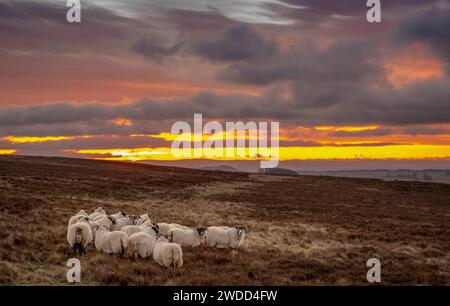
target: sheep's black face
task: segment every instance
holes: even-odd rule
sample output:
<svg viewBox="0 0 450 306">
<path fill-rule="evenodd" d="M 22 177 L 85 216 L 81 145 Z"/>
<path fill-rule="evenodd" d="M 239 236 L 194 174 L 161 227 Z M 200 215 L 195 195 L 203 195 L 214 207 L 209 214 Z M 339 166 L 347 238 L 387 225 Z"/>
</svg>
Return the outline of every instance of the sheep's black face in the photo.
<svg viewBox="0 0 450 306">
<path fill-rule="evenodd" d="M 111 222 L 114 226 L 116 223 L 116 221 L 114 217 L 110 216 L 108 216 L 108 218 Z"/>
<path fill-rule="evenodd" d="M 141 218 L 138 216 L 130 216 L 130 219 L 133 225 L 137 225 Z"/>
<path fill-rule="evenodd" d="M 203 227 L 198 228 L 196 229 L 200 237 L 204 237 L 206 234 L 207 229 Z"/>
<path fill-rule="evenodd" d="M 120 213 L 124 218 L 128 216 L 127 215 L 125 212 L 121 211 L 120 212 Z"/>
<path fill-rule="evenodd" d="M 159 227 L 157 226 L 153 226 L 152 228 L 155 233 L 158 234 L 159 232 Z"/>
<path fill-rule="evenodd" d="M 245 227 L 241 226 L 236 226 L 238 227 L 235 227 L 237 232 L 239 236 L 243 236 L 241 235 L 245 234 L 246 230 Z"/>
</svg>

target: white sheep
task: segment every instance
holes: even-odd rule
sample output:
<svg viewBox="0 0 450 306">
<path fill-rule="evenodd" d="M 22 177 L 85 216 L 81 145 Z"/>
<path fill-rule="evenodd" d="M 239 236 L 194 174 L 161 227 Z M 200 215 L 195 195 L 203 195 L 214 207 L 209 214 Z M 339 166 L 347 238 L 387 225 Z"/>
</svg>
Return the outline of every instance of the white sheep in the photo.
<svg viewBox="0 0 450 306">
<path fill-rule="evenodd" d="M 125 232 L 128 236 L 130 236 L 136 233 L 144 231 L 147 227 L 152 227 L 154 226 L 150 219 L 146 221 L 140 225 L 129 225 L 122 227 L 121 231 Z M 158 233 L 158 231 L 154 231 L 157 233 Z"/>
<path fill-rule="evenodd" d="M 204 240 L 207 229 L 202 227 L 199 227 L 195 229 L 188 229 L 176 228 L 169 231 L 167 235 L 167 239 L 171 242 L 176 243 L 183 247 L 185 246 L 192 247 L 196 247 L 202 244 Z"/>
<path fill-rule="evenodd" d="M 82 219 L 77 223 L 73 224 L 69 226 L 67 234 L 67 240 L 72 248 L 73 247 L 75 253 L 81 255 L 86 252 L 86 248 L 93 240 L 93 236 L 91 228 L 88 221 L 86 219 Z"/>
<path fill-rule="evenodd" d="M 238 226 L 234 227 L 209 227 L 206 233 L 206 245 L 211 247 L 224 248 L 228 248 L 237 249 L 241 246 L 245 236 L 246 229 L 242 226 Z"/>
<path fill-rule="evenodd" d="M 76 223 L 81 219 L 86 218 L 86 217 L 82 215 L 78 215 L 78 214 L 73 216 L 69 219 L 68 226 L 68 228 L 71 224 L 72 225 Z"/>
<path fill-rule="evenodd" d="M 100 228 L 100 224 L 97 222 L 89 222 L 90 227 L 92 232 L 93 238 L 93 242 L 95 242 L 96 233 L 99 228 Z"/>
<path fill-rule="evenodd" d="M 128 237 L 128 248 L 134 260 L 135 257 L 138 256 L 141 258 L 146 258 L 152 256 L 156 243 L 156 239 L 155 237 L 144 232 L 139 232 L 132 235 Z"/>
<path fill-rule="evenodd" d="M 91 221 L 96 223 L 100 226 L 104 226 L 107 227 L 108 231 L 116 222 L 116 221 L 113 217 L 105 215 L 100 218 L 96 218 L 95 221 Z"/>
<path fill-rule="evenodd" d="M 115 222 L 112 224 L 111 229 L 113 231 L 120 231 L 124 226 L 133 225 L 133 219 L 129 216 L 118 219 L 117 219 L 112 216 L 111 217 L 115 219 Z"/>
<path fill-rule="evenodd" d="M 81 215 L 87 217 L 88 217 L 88 213 L 83 209 L 81 209 L 77 214 L 77 215 Z"/>
<path fill-rule="evenodd" d="M 95 221 L 96 221 L 95 219 L 100 216 L 102 216 L 106 215 L 106 211 L 101 207 L 98 207 L 93 213 L 88 216 L 90 220 Z"/>
<path fill-rule="evenodd" d="M 118 212 L 118 213 L 111 215 L 113 218 L 117 219 L 126 218 L 127 216 L 127 214 L 125 212 L 121 211 Z"/>
<path fill-rule="evenodd" d="M 171 230 L 177 228 L 188 230 L 190 229 L 189 227 L 173 223 L 169 224 L 165 223 L 158 223 L 159 231 L 160 234 L 164 236 Z"/>
<path fill-rule="evenodd" d="M 100 226 L 96 233 L 95 242 L 95 246 L 97 250 L 102 251 L 108 254 L 120 254 L 122 257 L 127 247 L 128 238 L 125 233 L 119 231 L 115 231 L 111 232 L 104 226 Z"/>
<path fill-rule="evenodd" d="M 181 248 L 178 244 L 174 243 L 170 243 L 165 237 L 160 237 L 157 241 L 153 251 L 153 259 L 157 262 L 162 266 L 169 267 L 182 267 L 183 263 L 183 253 Z"/>
<path fill-rule="evenodd" d="M 147 213 L 145 214 L 144 214 L 140 216 L 139 217 L 139 221 L 138 219 L 137 225 L 142 225 L 144 222 L 149 221 L 152 223 L 153 223 L 149 214 Z"/>
</svg>

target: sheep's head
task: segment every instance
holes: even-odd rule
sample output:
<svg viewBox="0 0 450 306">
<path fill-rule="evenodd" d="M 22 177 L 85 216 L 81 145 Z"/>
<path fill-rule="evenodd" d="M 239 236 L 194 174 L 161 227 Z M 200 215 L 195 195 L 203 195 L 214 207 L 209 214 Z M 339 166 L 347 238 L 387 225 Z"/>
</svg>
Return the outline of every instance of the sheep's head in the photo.
<svg viewBox="0 0 450 306">
<path fill-rule="evenodd" d="M 243 226 L 236 226 L 235 228 L 239 236 L 243 236 L 241 235 L 245 234 L 246 230 L 247 229 Z"/>
<path fill-rule="evenodd" d="M 206 234 L 207 228 L 203 227 L 199 227 L 195 230 L 197 231 L 199 236 L 202 237 L 204 237 Z"/>
<path fill-rule="evenodd" d="M 159 227 L 157 225 L 153 225 L 152 228 L 153 231 L 157 234 L 159 234 Z"/>
<path fill-rule="evenodd" d="M 129 217 L 129 218 L 131 221 L 133 225 L 137 225 L 141 219 L 141 217 L 134 215 L 130 216 Z"/>
<path fill-rule="evenodd" d="M 121 211 L 118 213 L 124 217 L 124 218 L 128 216 L 127 215 L 125 212 Z"/>
<path fill-rule="evenodd" d="M 114 226 L 116 223 L 116 219 L 114 217 L 110 216 L 108 216 L 108 218 L 111 222 Z"/>
</svg>

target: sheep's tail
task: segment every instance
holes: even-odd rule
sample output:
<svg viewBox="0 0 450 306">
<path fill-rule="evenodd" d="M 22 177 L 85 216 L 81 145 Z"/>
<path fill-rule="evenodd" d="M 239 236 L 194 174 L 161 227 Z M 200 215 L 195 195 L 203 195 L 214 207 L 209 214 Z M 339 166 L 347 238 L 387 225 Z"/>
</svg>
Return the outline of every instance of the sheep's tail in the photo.
<svg viewBox="0 0 450 306">
<path fill-rule="evenodd" d="M 78 226 L 77 226 L 75 230 L 75 240 L 77 244 L 81 244 L 83 241 L 83 237 L 84 233 L 83 232 L 83 228 Z"/>
</svg>

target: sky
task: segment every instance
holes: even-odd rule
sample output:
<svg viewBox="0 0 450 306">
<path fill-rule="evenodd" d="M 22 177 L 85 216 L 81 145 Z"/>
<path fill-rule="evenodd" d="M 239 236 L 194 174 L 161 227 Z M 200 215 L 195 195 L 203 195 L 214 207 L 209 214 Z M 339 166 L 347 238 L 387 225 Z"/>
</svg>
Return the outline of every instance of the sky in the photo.
<svg viewBox="0 0 450 306">
<path fill-rule="evenodd" d="M 332 1 L 320 0 L 82 0 L 82 23 L 67 23 L 66 18 L 67 9 L 65 0 L 0 0 L 0 154 L 59 156 L 163 163 L 175 161 L 169 150 L 174 136 L 170 134 L 172 123 L 179 121 L 192 122 L 195 113 L 202 113 L 204 121 L 280 122 L 280 157 L 282 164 L 294 169 L 331 169 L 355 167 L 370 168 L 371 161 L 377 168 L 426 167 L 450 168 L 450 2 L 438 0 L 382 0 L 382 23 L 366 22 L 367 8 L 363 0 Z M 199 165 L 199 161 L 186 160 L 183 165 Z M 247 157 L 248 162 L 254 164 L 254 157 Z"/>
</svg>

